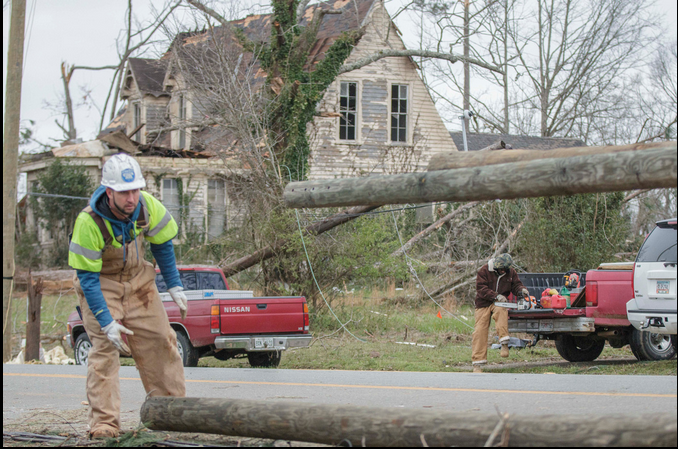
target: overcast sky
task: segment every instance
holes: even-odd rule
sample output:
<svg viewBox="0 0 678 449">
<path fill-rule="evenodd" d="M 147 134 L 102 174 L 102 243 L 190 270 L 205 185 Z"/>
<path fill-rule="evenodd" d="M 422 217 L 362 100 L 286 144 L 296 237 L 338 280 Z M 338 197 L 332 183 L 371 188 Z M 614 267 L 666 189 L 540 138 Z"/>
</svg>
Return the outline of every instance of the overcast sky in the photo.
<svg viewBox="0 0 678 449">
<path fill-rule="evenodd" d="M 35 121 L 34 129 L 38 140 L 48 143 L 50 138 L 62 139 L 62 134 L 53 120 L 62 118 L 47 106 L 46 102 L 56 103 L 63 90 L 60 74 L 60 65 L 63 60 L 69 64 L 92 66 L 111 65 L 117 60 L 116 39 L 124 22 L 127 2 L 122 0 L 27 0 L 26 33 L 21 114 L 22 122 Z M 97 72 L 76 71 L 71 84 L 71 94 L 76 104 L 83 97 L 81 86 L 92 90 L 92 96 L 101 108 L 104 102 L 113 70 Z M 99 122 L 99 112 L 94 108 L 81 108 L 76 111 L 76 126 L 78 137 L 89 140 L 96 136 Z M 667 30 L 676 40 L 676 0 L 656 0 L 657 17 L 664 21 Z M 11 6 L 8 1 L 3 0 L 3 99 L 5 90 L 9 25 Z M 135 10 L 139 17 L 148 17 L 152 4 L 163 5 L 163 0 L 134 0 Z M 393 2 L 389 2 L 388 7 L 392 14 Z M 400 21 L 399 27 L 406 32 Z M 3 123 L 4 119 L 4 105 L 3 101 Z"/>
</svg>

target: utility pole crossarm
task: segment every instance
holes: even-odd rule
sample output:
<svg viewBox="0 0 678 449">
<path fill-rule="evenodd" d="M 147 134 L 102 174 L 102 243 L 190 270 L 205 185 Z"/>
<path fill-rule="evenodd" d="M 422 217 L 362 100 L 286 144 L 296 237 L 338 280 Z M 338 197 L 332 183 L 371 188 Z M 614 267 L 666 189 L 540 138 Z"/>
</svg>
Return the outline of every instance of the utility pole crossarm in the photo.
<svg viewBox="0 0 678 449">
<path fill-rule="evenodd" d="M 293 208 L 341 207 L 361 205 L 414 204 L 441 201 L 474 201 L 607 192 L 654 188 L 676 188 L 678 164 L 676 141 L 635 147 L 634 151 L 613 152 L 618 147 L 602 147 L 608 150 L 597 153 L 461 168 L 395 175 L 297 182 L 290 183 L 285 188 L 284 199 L 287 206 Z"/>
</svg>

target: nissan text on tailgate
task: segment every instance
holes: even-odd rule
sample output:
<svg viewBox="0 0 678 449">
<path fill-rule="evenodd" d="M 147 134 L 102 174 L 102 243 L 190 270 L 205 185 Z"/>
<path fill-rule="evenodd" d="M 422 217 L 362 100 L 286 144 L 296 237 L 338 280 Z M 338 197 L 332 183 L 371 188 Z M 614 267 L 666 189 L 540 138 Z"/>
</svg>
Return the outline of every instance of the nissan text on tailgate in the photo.
<svg viewBox="0 0 678 449">
<path fill-rule="evenodd" d="M 179 271 L 188 301 L 188 314 L 185 320 L 181 319 L 179 308 L 171 299 L 161 274 L 156 274 L 156 283 L 171 325 L 177 335 L 177 345 L 185 367 L 195 367 L 201 357 L 213 356 L 221 361 L 237 357 L 247 357 L 252 367 L 275 367 L 280 363 L 282 351 L 292 348 L 308 347 L 313 336 L 309 333 L 309 320 L 308 307 L 304 297 L 254 297 L 252 291 L 229 290 L 224 274 L 219 268 L 202 266 L 180 266 Z M 74 349 L 76 363 L 85 364 L 91 344 L 82 324 L 78 311 L 70 315 L 68 323 L 69 335 L 68 341 Z"/>
</svg>

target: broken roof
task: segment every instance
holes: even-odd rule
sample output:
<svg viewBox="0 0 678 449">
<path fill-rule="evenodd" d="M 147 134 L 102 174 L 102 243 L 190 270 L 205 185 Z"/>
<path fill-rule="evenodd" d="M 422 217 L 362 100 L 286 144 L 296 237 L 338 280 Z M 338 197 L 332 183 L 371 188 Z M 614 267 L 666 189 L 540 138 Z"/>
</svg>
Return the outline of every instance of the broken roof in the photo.
<svg viewBox="0 0 678 449">
<path fill-rule="evenodd" d="M 131 71 L 139 90 L 143 94 L 150 94 L 155 96 L 168 95 L 170 94 L 164 91 L 163 86 L 163 82 L 167 68 L 167 60 L 161 60 L 137 58 L 128 58 L 128 69 Z"/>
<path fill-rule="evenodd" d="M 335 41 L 345 32 L 360 30 L 372 7 L 377 0 L 332 0 L 307 6 L 299 19 L 299 24 L 304 27 L 309 25 L 317 10 L 341 11 L 341 14 L 325 14 L 318 29 L 315 42 L 310 50 L 306 64 L 306 69 L 311 71 L 318 62 L 323 60 L 326 52 Z M 175 45 L 180 45 L 185 48 L 192 47 L 198 47 L 218 41 L 227 46 L 237 53 L 243 53 L 242 47 L 232 30 L 222 26 L 218 26 L 208 30 L 180 33 L 176 38 L 168 53 L 164 58 L 168 57 Z M 271 32 L 271 22 L 273 14 L 248 15 L 245 19 L 229 21 L 229 25 L 243 32 L 246 38 L 255 43 L 263 44 L 270 42 Z M 260 84 L 258 81 L 265 77 L 265 73 L 261 70 L 255 70 L 256 85 Z M 248 65 L 249 61 L 242 61 L 243 65 Z M 196 68 L 189 64 L 188 68 Z"/>
<path fill-rule="evenodd" d="M 505 134 L 467 133 L 468 151 L 477 151 L 487 147 L 501 140 L 514 149 L 543 150 L 561 148 L 587 146 L 582 140 L 571 138 L 560 138 L 525 136 Z M 459 151 L 463 151 L 464 149 L 462 132 L 450 132 L 456 146 Z"/>
</svg>

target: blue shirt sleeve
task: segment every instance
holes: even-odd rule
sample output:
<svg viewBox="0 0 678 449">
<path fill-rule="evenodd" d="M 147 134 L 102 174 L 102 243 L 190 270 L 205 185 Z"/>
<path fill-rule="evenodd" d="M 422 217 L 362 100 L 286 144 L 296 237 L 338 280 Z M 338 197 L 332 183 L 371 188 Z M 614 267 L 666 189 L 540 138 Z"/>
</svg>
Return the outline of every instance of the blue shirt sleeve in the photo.
<svg viewBox="0 0 678 449">
<path fill-rule="evenodd" d="M 178 286 L 183 287 L 176 264 L 175 254 L 174 252 L 172 240 L 168 240 L 167 242 L 160 244 L 155 244 L 151 243 L 151 251 L 157 263 L 168 289 Z"/>
<path fill-rule="evenodd" d="M 102 292 L 100 282 L 99 273 L 83 270 L 77 270 L 77 275 L 88 306 L 93 313 L 102 328 L 111 323 L 113 320 Z"/>
</svg>

